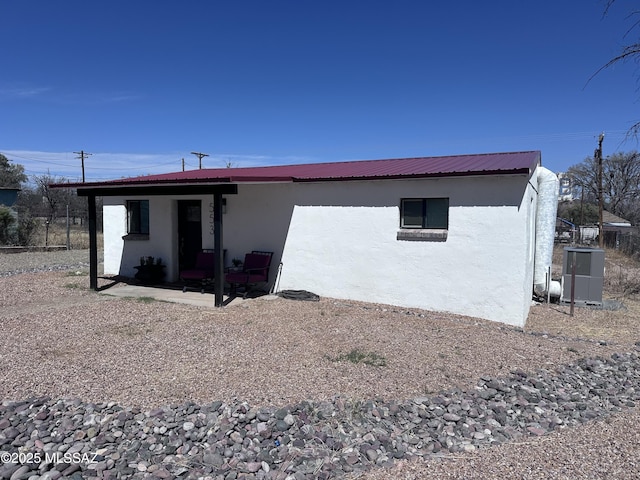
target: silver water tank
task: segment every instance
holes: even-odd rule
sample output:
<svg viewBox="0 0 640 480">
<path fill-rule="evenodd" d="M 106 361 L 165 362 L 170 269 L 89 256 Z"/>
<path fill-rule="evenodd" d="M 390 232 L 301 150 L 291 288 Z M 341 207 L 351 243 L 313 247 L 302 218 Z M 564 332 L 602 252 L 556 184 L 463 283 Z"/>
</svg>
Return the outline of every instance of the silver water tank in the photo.
<svg viewBox="0 0 640 480">
<path fill-rule="evenodd" d="M 604 250 L 596 248 L 565 247 L 563 255 L 562 294 L 560 301 L 569 303 L 571 299 L 572 273 L 574 261 L 575 263 L 575 281 L 574 300 L 577 305 L 602 305 L 602 297 L 604 274 Z"/>
</svg>

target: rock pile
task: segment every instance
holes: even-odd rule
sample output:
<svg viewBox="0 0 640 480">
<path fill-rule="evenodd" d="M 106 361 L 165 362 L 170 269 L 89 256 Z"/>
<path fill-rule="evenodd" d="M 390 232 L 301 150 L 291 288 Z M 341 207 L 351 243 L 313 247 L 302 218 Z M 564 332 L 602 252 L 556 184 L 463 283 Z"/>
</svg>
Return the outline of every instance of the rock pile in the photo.
<svg viewBox="0 0 640 480">
<path fill-rule="evenodd" d="M 573 426 L 636 405 L 640 397 L 640 358 L 636 352 L 604 358 L 590 359 L 533 374 L 515 370 L 509 378 L 482 377 L 473 391 L 464 391 L 456 389 L 403 402 L 372 400 L 361 402 L 340 398 L 319 402 L 304 402 L 280 408 L 273 407 L 253 408 L 241 401 L 226 403 L 218 401 L 205 405 L 188 403 L 144 411 L 111 403 L 91 404 L 76 400 L 31 399 L 15 402 L 4 401 L 0 406 L 0 479 L 119 478 L 205 478 L 227 480 L 244 478 L 297 480 L 339 478 L 346 473 L 378 466 L 392 466 L 396 460 L 459 452 L 471 452 L 479 448 L 528 436 L 538 436 L 562 428 Z"/>
</svg>

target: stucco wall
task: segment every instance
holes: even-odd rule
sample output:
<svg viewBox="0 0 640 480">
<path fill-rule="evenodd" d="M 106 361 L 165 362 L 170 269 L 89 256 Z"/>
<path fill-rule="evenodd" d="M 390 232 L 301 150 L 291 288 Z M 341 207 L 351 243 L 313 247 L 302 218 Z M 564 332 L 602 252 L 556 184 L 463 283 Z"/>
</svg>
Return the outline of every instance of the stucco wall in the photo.
<svg viewBox="0 0 640 480">
<path fill-rule="evenodd" d="M 174 201 L 168 197 L 154 196 L 147 197 L 141 196 L 129 196 L 127 197 L 105 197 L 103 203 L 104 257 L 104 273 L 110 275 L 120 274 L 125 276 L 132 277 L 136 274 L 135 266 L 139 265 L 141 256 L 160 257 L 167 266 L 167 279 L 172 279 L 176 276 L 177 268 L 176 234 L 173 230 L 176 206 Z M 147 240 L 124 240 L 123 237 L 127 234 L 126 217 L 126 200 L 149 200 L 149 235 Z"/>
<path fill-rule="evenodd" d="M 223 216 L 223 236 L 228 262 L 252 250 L 274 251 L 271 279 L 275 281 L 281 261 L 282 271 L 276 286 L 280 289 L 305 289 L 326 297 L 369 301 L 469 315 L 523 326 L 528 313 L 532 290 L 535 194 L 526 176 L 466 177 L 449 179 L 337 182 L 321 183 L 239 184 L 237 195 L 226 196 L 226 212 Z M 168 279 L 177 279 L 177 198 L 147 197 L 150 201 L 150 240 L 122 242 L 126 228 L 124 198 L 105 198 L 104 217 L 105 243 L 105 274 L 133 275 L 140 255 L 161 256 L 169 266 Z M 407 197 L 448 197 L 450 202 L 448 236 L 446 241 L 398 241 L 400 199 Z M 213 247 L 209 215 L 210 196 L 194 197 L 202 200 L 203 248 Z"/>
<path fill-rule="evenodd" d="M 104 273 L 107 275 L 127 275 L 127 269 L 128 265 L 122 265 L 122 257 L 124 242 L 122 238 L 126 233 L 126 209 L 120 198 L 114 197 L 103 197 L 103 227 L 104 249 Z M 130 272 L 134 272 L 132 268 Z"/>
<path fill-rule="evenodd" d="M 457 313 L 518 325 L 524 325 L 530 304 L 533 267 L 532 233 L 533 224 L 529 218 L 533 210 L 530 187 L 526 177 L 470 178 L 386 182 L 386 188 L 371 189 L 370 182 L 351 182 L 346 190 L 343 185 L 304 185 L 305 195 L 296 202 L 282 258 L 283 265 L 279 289 L 307 289 L 323 296 L 369 301 Z M 450 200 L 448 237 L 446 241 L 397 241 L 399 219 L 399 200 L 403 197 L 435 197 L 447 196 Z M 326 202 L 319 201 L 320 190 L 326 193 Z M 369 196 L 376 190 L 375 201 Z"/>
</svg>

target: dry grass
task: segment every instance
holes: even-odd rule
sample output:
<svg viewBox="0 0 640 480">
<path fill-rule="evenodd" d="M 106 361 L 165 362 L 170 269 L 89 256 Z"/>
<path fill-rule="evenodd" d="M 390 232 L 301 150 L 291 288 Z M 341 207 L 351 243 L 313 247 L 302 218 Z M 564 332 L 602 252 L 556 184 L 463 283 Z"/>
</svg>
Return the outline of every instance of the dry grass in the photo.
<svg viewBox="0 0 640 480">
<path fill-rule="evenodd" d="M 630 257 L 613 249 L 607 249 L 605 256 L 605 289 L 612 298 L 631 299 L 637 300 L 640 293 L 640 263 L 637 258 Z"/>
<path fill-rule="evenodd" d="M 67 245 L 67 235 L 66 220 L 60 219 L 49 225 L 48 234 L 43 220 L 39 219 L 38 227 L 34 235 L 33 242 L 34 246 L 44 246 L 46 244 L 50 246 Z M 89 248 L 89 240 L 88 225 L 70 225 L 69 238 L 71 248 L 79 250 Z M 99 231 L 97 235 L 98 245 L 98 250 L 101 251 L 103 244 L 103 235 Z"/>
<path fill-rule="evenodd" d="M 570 306 L 548 305 L 542 305 L 532 308 L 526 327 L 526 331 L 533 332 L 541 332 L 571 338 L 580 338 L 606 342 L 626 346 L 632 346 L 635 342 L 640 341 L 640 303 L 634 299 L 628 298 L 624 300 L 625 309 L 614 311 L 610 311 L 576 307 L 573 318 L 569 315 Z"/>
<path fill-rule="evenodd" d="M 612 311 L 575 307 L 574 317 L 570 317 L 570 306 L 557 304 L 543 305 L 532 308 L 526 327 L 526 331 L 541 332 L 573 338 L 577 337 L 623 345 L 631 345 L 640 340 L 640 299 L 638 288 L 640 284 L 640 262 L 613 249 L 605 249 L 605 273 L 603 298 L 622 301 L 624 309 Z M 561 276 L 563 246 L 554 249 L 554 278 Z"/>
</svg>

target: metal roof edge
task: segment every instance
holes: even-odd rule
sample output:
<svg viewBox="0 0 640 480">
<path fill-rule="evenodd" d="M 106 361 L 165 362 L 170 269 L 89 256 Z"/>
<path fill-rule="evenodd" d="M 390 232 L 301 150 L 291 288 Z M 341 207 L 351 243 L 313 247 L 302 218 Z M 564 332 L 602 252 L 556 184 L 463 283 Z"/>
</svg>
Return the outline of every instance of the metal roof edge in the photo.
<svg viewBox="0 0 640 480">
<path fill-rule="evenodd" d="M 529 168 L 520 168 L 522 169 L 502 170 L 472 171 L 462 172 L 443 172 L 419 174 L 395 175 L 364 176 L 354 177 L 334 177 L 300 178 L 293 178 L 293 182 L 298 183 L 327 182 L 354 181 L 360 181 L 369 180 L 373 181 L 382 180 L 393 180 L 410 179 L 433 178 L 466 177 L 498 175 L 531 175 L 533 171 Z"/>
</svg>

